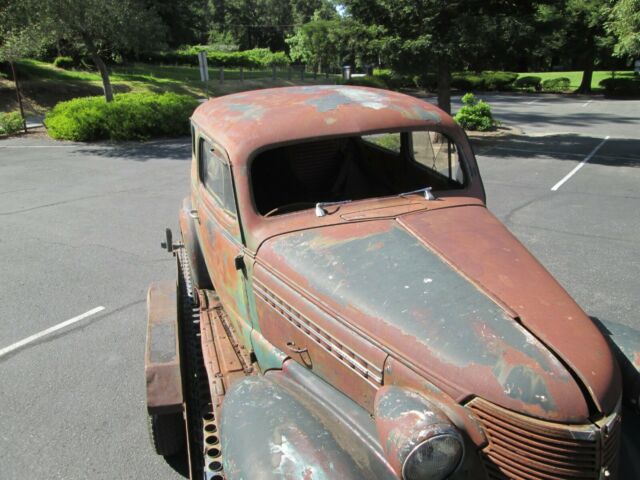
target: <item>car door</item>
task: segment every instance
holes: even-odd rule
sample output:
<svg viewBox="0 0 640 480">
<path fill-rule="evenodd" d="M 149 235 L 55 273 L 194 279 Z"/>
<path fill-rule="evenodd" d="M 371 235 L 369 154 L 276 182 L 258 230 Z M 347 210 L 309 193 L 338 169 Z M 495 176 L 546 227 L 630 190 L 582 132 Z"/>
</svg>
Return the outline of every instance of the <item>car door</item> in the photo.
<svg viewBox="0 0 640 480">
<path fill-rule="evenodd" d="M 243 246 L 241 230 L 237 209 L 231 168 L 226 152 L 214 142 L 200 135 L 198 142 L 197 156 L 199 176 L 197 202 L 198 227 L 203 253 L 214 287 L 237 334 L 241 335 L 246 345 L 250 343 L 251 322 L 249 317 L 243 264 L 235 259 L 243 255 Z"/>
</svg>

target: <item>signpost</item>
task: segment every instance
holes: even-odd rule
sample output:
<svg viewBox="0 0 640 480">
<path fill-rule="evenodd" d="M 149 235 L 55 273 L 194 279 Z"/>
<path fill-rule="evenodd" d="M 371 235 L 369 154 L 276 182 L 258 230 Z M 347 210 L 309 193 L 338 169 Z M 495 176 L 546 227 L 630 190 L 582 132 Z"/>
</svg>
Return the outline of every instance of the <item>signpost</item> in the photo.
<svg viewBox="0 0 640 480">
<path fill-rule="evenodd" d="M 205 82 L 206 88 L 206 95 L 208 99 L 208 87 L 209 77 L 207 59 L 206 52 L 202 51 L 198 53 L 198 57 L 200 73 L 201 82 Z"/>
</svg>

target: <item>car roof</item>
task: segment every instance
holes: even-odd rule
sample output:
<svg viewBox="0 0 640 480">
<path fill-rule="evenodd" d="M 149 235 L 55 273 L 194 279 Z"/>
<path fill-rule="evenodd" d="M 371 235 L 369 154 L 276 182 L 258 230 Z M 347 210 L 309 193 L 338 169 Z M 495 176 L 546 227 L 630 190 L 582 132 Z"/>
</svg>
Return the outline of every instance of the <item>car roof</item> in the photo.
<svg viewBox="0 0 640 480">
<path fill-rule="evenodd" d="M 422 128 L 442 123 L 452 124 L 451 118 L 436 107 L 424 101 L 404 94 L 378 89 L 337 85 L 316 85 L 275 88 L 238 93 L 211 99 L 199 106 L 192 116 L 192 120 L 204 134 L 212 139 L 226 150 L 234 167 L 244 167 L 252 153 L 268 145 L 275 145 L 305 139 L 354 134 L 365 132 Z"/>
</svg>

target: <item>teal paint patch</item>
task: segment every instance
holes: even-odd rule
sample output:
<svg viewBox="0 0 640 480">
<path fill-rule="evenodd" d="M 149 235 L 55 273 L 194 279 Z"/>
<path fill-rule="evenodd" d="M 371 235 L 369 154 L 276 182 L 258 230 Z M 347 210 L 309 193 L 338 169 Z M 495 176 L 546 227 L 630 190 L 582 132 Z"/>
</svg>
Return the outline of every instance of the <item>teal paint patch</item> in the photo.
<svg viewBox="0 0 640 480">
<path fill-rule="evenodd" d="M 250 120 L 260 120 L 268 110 L 265 107 L 254 103 L 249 104 L 235 103 L 231 103 L 226 106 L 230 112 L 237 112 L 237 115 L 233 116 L 237 120 L 243 121 Z"/>
<path fill-rule="evenodd" d="M 254 329 L 251 333 L 252 347 L 257 359 L 262 372 L 275 369 L 281 369 L 283 363 L 288 357 L 287 355 L 265 339 L 260 332 Z"/>
<path fill-rule="evenodd" d="M 397 226 L 386 232 L 340 238 L 340 227 L 328 227 L 289 235 L 271 243 L 274 252 L 295 271 L 304 272 L 308 284 L 321 295 L 337 300 L 342 306 L 357 310 L 397 330 L 398 338 L 385 340 L 400 347 L 404 336 L 410 336 L 427 347 L 432 354 L 442 362 L 460 367 L 483 365 L 491 368 L 506 394 L 530 404 L 541 404 L 545 410 L 554 410 L 555 403 L 544 387 L 544 375 L 548 374 L 561 381 L 570 382 L 572 378 L 556 358 L 529 332 L 503 312 L 497 305 L 410 234 Z"/>
<path fill-rule="evenodd" d="M 441 117 L 438 112 L 425 109 L 425 108 L 414 106 L 409 109 L 394 107 L 393 108 L 401 112 L 403 116 L 412 119 L 416 120 L 431 121 L 437 124 L 441 122 Z"/>
<path fill-rule="evenodd" d="M 344 87 L 337 86 L 335 87 L 323 87 L 326 92 L 325 95 L 315 97 L 308 99 L 303 103 L 314 106 L 319 112 L 324 113 L 334 110 L 343 105 L 358 105 L 375 110 L 379 110 L 387 108 L 391 106 L 389 97 L 381 93 Z M 323 91 L 317 90 L 312 93 L 319 93 Z"/>
</svg>

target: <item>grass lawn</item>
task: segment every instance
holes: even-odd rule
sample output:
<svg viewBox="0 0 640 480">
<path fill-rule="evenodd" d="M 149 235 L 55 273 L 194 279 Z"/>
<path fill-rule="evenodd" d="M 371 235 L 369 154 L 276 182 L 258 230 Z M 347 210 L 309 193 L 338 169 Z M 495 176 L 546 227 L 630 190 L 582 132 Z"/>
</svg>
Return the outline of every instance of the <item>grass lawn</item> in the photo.
<svg viewBox="0 0 640 480">
<path fill-rule="evenodd" d="M 569 78 L 571 83 L 570 86 L 571 90 L 577 89 L 580 85 L 582 78 L 583 71 L 570 71 L 568 72 L 537 72 L 519 73 L 518 78 L 529 76 L 535 76 L 539 77 L 544 81 L 548 79 L 560 78 L 561 77 Z M 594 71 L 592 79 L 592 90 L 597 93 L 603 91 L 599 84 L 600 81 L 606 78 L 610 78 L 612 75 L 612 71 Z M 633 71 L 616 71 L 615 74 L 616 78 L 626 77 L 631 78 L 634 76 Z"/>
<path fill-rule="evenodd" d="M 97 72 L 59 69 L 48 63 L 32 60 L 22 60 L 17 63 L 18 75 L 26 100 L 26 110 L 28 114 L 41 114 L 60 101 L 82 96 L 102 95 L 102 84 L 100 76 Z M 110 77 L 115 93 L 148 91 L 161 93 L 167 91 L 203 98 L 206 94 L 205 84 L 199 80 L 199 67 L 134 64 L 113 67 Z M 290 79 L 288 69 L 277 69 L 276 80 L 272 80 L 272 70 L 247 70 L 243 71 L 245 82 L 240 82 L 241 74 L 239 69 L 224 69 L 224 83 L 220 83 L 220 72 L 218 68 L 209 68 L 209 96 L 216 96 L 245 90 L 278 86 L 315 83 L 335 83 L 338 76 L 332 75 L 327 79 L 321 75 L 315 80 L 308 73 L 302 83 L 298 72 L 293 71 Z M 0 78 L 0 111 L 13 111 L 18 109 L 13 82 Z"/>
</svg>

